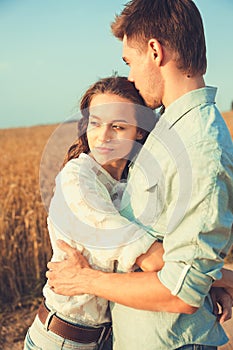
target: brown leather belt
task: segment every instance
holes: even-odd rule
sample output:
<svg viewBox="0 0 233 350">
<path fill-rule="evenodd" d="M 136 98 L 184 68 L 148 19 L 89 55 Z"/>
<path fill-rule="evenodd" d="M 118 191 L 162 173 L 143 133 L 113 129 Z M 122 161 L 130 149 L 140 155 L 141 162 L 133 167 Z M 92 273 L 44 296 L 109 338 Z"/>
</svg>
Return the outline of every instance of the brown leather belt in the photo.
<svg viewBox="0 0 233 350">
<path fill-rule="evenodd" d="M 68 321 L 63 320 L 56 315 L 51 312 L 50 311 L 42 301 L 42 303 L 39 308 L 38 313 L 39 320 L 45 325 L 47 321 L 47 329 L 62 337 L 76 342 L 83 343 L 90 343 L 94 342 L 100 344 L 103 340 L 107 340 L 111 332 L 111 325 L 109 324 L 95 328 L 72 324 L 67 322 Z"/>
</svg>

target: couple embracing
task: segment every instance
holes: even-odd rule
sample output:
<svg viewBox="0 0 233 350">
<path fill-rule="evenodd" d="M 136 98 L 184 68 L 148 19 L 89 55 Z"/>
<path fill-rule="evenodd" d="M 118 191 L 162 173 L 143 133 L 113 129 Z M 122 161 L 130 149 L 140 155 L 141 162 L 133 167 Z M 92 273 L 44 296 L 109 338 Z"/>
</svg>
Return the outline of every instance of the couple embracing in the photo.
<svg viewBox="0 0 233 350">
<path fill-rule="evenodd" d="M 79 123 L 78 140 L 70 147 L 63 168 L 56 178 L 56 189 L 50 205 L 48 220 L 48 226 L 54 253 L 47 272 L 48 281 L 43 291 L 45 299 L 25 339 L 25 349 L 111 349 L 111 319 L 113 332 L 113 350 L 154 350 L 191 349 L 214 350 L 228 341 L 220 323 L 230 317 L 233 293 L 233 277 L 231 271 L 223 269 L 224 259 L 233 242 L 232 226 L 233 220 L 233 144 L 227 128 L 215 104 L 216 89 L 205 85 L 203 77 L 206 70 L 206 47 L 202 21 L 199 11 L 192 0 L 131 0 L 112 24 L 112 33 L 123 42 L 123 59 L 130 69 L 128 79 L 121 77 L 113 77 L 102 79 L 91 86 L 84 95 L 81 102 L 82 117 Z M 151 110 L 163 106 L 159 121 Z M 222 314 L 218 315 L 214 312 L 217 301 L 223 308 Z"/>
</svg>

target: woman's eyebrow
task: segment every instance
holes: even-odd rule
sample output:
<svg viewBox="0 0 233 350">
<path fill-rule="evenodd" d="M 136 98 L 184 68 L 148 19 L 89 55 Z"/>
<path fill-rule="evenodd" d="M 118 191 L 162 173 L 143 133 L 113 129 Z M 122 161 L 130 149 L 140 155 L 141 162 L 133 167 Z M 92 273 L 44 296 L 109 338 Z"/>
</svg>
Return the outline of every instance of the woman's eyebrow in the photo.
<svg viewBox="0 0 233 350">
<path fill-rule="evenodd" d="M 90 113 L 89 118 L 93 118 L 101 120 L 101 118 L 92 114 L 91 115 Z"/>
<path fill-rule="evenodd" d="M 113 122 L 111 123 L 115 122 L 118 122 L 129 123 L 127 120 L 121 119 L 115 119 L 111 121 Z"/>
<path fill-rule="evenodd" d="M 120 122 L 124 123 L 128 123 L 130 122 L 124 119 L 114 119 L 110 121 L 109 120 L 108 124 L 111 123 Z M 90 118 L 92 118 L 97 119 L 101 121 L 102 119 L 99 117 L 91 114 L 89 117 Z"/>
</svg>

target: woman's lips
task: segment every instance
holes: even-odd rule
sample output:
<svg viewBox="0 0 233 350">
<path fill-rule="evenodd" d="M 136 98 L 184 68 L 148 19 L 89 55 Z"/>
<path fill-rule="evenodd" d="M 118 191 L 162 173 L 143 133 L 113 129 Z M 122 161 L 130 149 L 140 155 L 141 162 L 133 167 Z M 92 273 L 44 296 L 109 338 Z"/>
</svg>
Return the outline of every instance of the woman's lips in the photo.
<svg viewBox="0 0 233 350">
<path fill-rule="evenodd" d="M 102 154 L 106 154 L 111 152 L 115 149 L 112 148 L 102 147 L 97 147 L 95 148 L 98 153 Z"/>
</svg>

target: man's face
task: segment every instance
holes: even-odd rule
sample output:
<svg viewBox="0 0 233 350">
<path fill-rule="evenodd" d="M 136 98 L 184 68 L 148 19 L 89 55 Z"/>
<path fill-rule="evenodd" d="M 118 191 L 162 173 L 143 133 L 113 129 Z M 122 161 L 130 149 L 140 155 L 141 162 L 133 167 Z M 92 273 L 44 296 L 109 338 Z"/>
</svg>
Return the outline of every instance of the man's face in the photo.
<svg viewBox="0 0 233 350">
<path fill-rule="evenodd" d="M 154 109 L 162 105 L 162 80 L 160 72 L 153 59 L 153 55 L 152 51 L 148 47 L 148 50 L 143 52 L 135 48 L 137 43 L 133 45 L 128 44 L 126 35 L 123 39 L 123 59 L 130 68 L 128 79 L 134 83 L 136 88 L 137 88 L 148 106 L 149 107 Z"/>
</svg>

